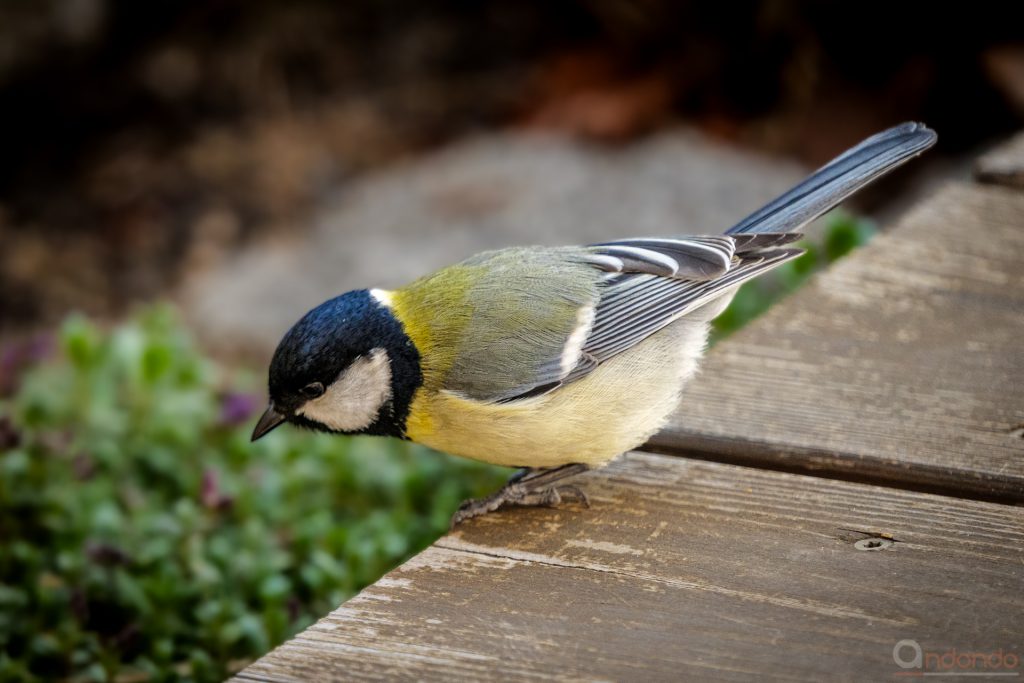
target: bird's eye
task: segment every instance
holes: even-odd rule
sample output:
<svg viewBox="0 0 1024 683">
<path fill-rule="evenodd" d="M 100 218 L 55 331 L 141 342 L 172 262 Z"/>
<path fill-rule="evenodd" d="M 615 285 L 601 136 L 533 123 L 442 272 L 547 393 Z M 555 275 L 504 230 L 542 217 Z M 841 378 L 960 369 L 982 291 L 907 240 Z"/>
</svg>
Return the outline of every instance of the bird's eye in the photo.
<svg viewBox="0 0 1024 683">
<path fill-rule="evenodd" d="M 319 382 L 312 382 L 301 389 L 300 393 L 308 399 L 314 399 L 323 395 L 325 391 L 324 385 Z"/>
</svg>

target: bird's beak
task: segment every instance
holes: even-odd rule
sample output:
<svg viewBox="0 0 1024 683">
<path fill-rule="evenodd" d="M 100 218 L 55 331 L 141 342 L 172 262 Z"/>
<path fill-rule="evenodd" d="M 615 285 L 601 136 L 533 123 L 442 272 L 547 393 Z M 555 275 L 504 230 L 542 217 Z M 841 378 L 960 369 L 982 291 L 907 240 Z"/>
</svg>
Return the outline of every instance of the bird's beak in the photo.
<svg viewBox="0 0 1024 683">
<path fill-rule="evenodd" d="M 273 402 L 271 402 L 260 418 L 255 427 L 252 434 L 251 441 L 256 441 L 286 421 L 286 416 L 276 411 Z"/>
</svg>

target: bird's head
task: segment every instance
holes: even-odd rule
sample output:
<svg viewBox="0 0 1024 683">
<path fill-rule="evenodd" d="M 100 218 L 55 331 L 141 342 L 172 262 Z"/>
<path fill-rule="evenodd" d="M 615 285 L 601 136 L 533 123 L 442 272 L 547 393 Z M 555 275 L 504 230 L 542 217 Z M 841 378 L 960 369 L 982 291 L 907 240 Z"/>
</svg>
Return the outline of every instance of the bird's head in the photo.
<svg viewBox="0 0 1024 683">
<path fill-rule="evenodd" d="M 387 293 L 359 289 L 330 300 L 311 310 L 287 332 L 274 353 L 269 372 L 269 406 L 256 425 L 252 437 L 254 441 L 285 422 L 318 430 L 341 433 L 404 436 L 406 419 L 413 395 L 422 382 L 418 351 L 389 307 Z"/>
</svg>

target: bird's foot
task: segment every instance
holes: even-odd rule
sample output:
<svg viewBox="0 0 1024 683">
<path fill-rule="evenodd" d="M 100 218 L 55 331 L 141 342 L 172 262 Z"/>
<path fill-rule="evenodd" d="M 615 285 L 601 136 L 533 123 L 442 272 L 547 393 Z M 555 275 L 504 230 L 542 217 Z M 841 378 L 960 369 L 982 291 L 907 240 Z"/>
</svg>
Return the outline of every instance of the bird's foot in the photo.
<svg viewBox="0 0 1024 683">
<path fill-rule="evenodd" d="M 588 468 L 580 463 L 555 468 L 540 470 L 529 470 L 515 474 L 507 484 L 494 494 L 485 498 L 468 500 L 462 503 L 452 517 L 450 527 L 452 529 L 465 520 L 486 514 L 507 506 L 555 506 L 563 502 L 572 502 L 579 503 L 589 508 L 590 504 L 587 495 L 579 486 L 572 484 L 555 485 L 554 482 L 584 471 Z"/>
</svg>

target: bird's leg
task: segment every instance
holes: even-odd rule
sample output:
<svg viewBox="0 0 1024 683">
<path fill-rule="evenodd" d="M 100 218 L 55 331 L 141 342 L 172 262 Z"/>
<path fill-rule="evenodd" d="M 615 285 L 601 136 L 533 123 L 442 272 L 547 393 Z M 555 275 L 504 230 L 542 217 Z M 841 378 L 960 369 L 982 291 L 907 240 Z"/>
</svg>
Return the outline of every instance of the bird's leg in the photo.
<svg viewBox="0 0 1024 683">
<path fill-rule="evenodd" d="M 494 494 L 485 498 L 468 500 L 462 503 L 452 517 L 451 528 L 468 519 L 488 513 L 508 505 L 527 506 L 553 506 L 565 501 L 577 502 L 589 507 L 589 499 L 580 487 L 570 484 L 555 485 L 563 479 L 583 472 L 588 469 L 587 465 L 575 463 L 552 468 L 524 469 L 512 476 L 506 485 Z"/>
<path fill-rule="evenodd" d="M 527 467 L 521 467 L 509 478 L 507 482 L 509 484 L 518 482 L 531 473 L 537 471 L 536 469 Z"/>
</svg>

